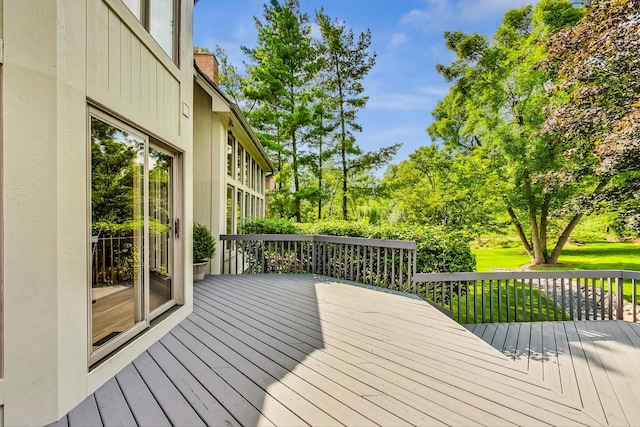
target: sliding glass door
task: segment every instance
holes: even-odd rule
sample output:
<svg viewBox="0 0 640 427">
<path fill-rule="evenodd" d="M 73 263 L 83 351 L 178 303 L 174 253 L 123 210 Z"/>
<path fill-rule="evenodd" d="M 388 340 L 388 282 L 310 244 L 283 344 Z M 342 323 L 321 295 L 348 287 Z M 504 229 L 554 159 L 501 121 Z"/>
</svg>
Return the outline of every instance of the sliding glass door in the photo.
<svg viewBox="0 0 640 427">
<path fill-rule="evenodd" d="M 92 111 L 90 116 L 91 138 L 91 258 L 90 263 L 91 329 L 90 342 L 92 363 L 105 356 L 148 327 L 151 320 L 175 304 L 174 256 L 175 234 L 175 154 L 161 147 L 144 134 L 108 116 Z"/>
</svg>

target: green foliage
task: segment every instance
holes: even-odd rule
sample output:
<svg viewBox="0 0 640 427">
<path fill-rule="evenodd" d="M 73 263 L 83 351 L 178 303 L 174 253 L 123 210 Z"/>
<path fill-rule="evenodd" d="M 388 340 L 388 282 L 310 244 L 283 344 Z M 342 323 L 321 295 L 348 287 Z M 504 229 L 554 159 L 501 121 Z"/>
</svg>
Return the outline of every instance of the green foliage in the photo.
<svg viewBox="0 0 640 427">
<path fill-rule="evenodd" d="M 446 46 L 456 54 L 456 60 L 449 65 L 440 65 L 436 68 L 446 80 L 454 82 L 449 93 L 437 106 L 433 113 L 435 121 L 428 129 L 432 139 L 442 141 L 447 152 L 455 158 L 455 164 L 468 155 L 471 164 L 483 165 L 475 159 L 484 159 L 486 171 L 497 174 L 502 201 L 525 249 L 535 263 L 553 263 L 584 213 L 591 208 L 589 197 L 602 191 L 602 184 L 593 167 L 594 153 L 579 146 L 568 144 L 557 136 L 542 132 L 546 118 L 546 107 L 562 102 L 563 94 L 548 94 L 547 89 L 553 83 L 539 65 L 546 55 L 547 42 L 552 34 L 560 29 L 575 24 L 582 14 L 566 0 L 543 0 L 535 8 L 528 6 L 508 11 L 490 43 L 478 34 L 466 35 L 460 32 L 445 32 Z M 557 239 L 550 252 L 548 245 L 550 223 L 561 224 L 561 231 L 557 233 Z"/>
<path fill-rule="evenodd" d="M 216 243 L 212 235 L 206 226 L 194 222 L 193 231 L 193 262 L 202 262 L 210 260 L 215 255 Z"/>
<path fill-rule="evenodd" d="M 404 212 L 406 221 L 413 224 L 435 225 L 460 232 L 468 236 L 477 236 L 501 228 L 498 212 L 503 209 L 502 196 L 505 187 L 489 160 L 476 153 L 464 154 L 442 150 L 437 145 L 423 146 L 410 155 L 408 159 L 388 168 L 382 182 L 392 203 Z"/>
<path fill-rule="evenodd" d="M 257 218 L 253 219 L 245 219 L 242 224 L 240 232 L 244 234 L 296 234 L 297 232 L 296 226 L 288 220 L 281 218 L 277 219 L 267 218 Z"/>
<path fill-rule="evenodd" d="M 450 233 L 436 227 L 418 226 L 390 227 L 374 227 L 368 237 L 380 239 L 403 240 L 412 240 L 416 242 L 417 248 L 417 270 L 424 273 L 447 272 L 471 272 L 476 270 L 476 259 L 472 252 L 468 241 L 456 233 Z"/>
<path fill-rule="evenodd" d="M 476 261 L 468 242 L 457 233 L 448 233 L 438 228 L 423 226 L 406 226 L 400 227 L 380 226 L 372 227 L 365 223 L 339 220 L 325 220 L 310 224 L 293 224 L 286 220 L 276 220 L 260 219 L 247 221 L 243 225 L 243 232 L 247 234 L 299 234 L 370 238 L 392 240 L 412 240 L 416 242 L 417 248 L 417 271 L 422 272 L 456 272 L 475 271 Z"/>
<path fill-rule="evenodd" d="M 368 97 L 363 95 L 364 89 L 362 82 L 375 64 L 376 54 L 369 51 L 371 44 L 371 30 L 359 34 L 357 39 L 352 29 L 348 29 L 340 20 L 332 20 L 321 10 L 316 12 L 316 21 L 319 25 L 323 41 L 319 48 L 324 64 L 322 71 L 322 90 L 326 99 L 326 105 L 335 131 L 333 135 L 336 142 L 336 151 L 339 158 L 337 163 L 342 175 L 342 220 L 349 220 L 349 190 L 353 183 L 354 175 L 376 169 L 390 162 L 400 148 L 400 144 L 384 147 L 376 151 L 365 152 L 356 142 L 355 133 L 363 130 L 357 122 L 357 113 L 367 105 Z"/>
<path fill-rule="evenodd" d="M 370 227 L 366 224 L 361 222 L 338 220 L 324 220 L 313 223 L 305 228 L 306 234 L 354 237 L 370 237 Z"/>
</svg>

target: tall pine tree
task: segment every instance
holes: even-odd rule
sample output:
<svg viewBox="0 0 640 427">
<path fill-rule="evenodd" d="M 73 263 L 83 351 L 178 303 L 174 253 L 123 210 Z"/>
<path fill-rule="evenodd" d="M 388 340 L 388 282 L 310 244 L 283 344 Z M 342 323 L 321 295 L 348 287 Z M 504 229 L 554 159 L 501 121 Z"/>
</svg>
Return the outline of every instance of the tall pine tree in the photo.
<svg viewBox="0 0 640 427">
<path fill-rule="evenodd" d="M 249 114 L 250 123 L 256 127 L 263 143 L 275 154 L 278 168 L 282 168 L 284 162 L 290 163 L 293 177 L 292 212 L 298 222 L 301 221 L 300 161 L 302 140 L 302 133 L 312 120 L 311 102 L 312 98 L 312 83 L 319 69 L 320 63 L 310 38 L 311 29 L 308 14 L 301 13 L 298 0 L 284 0 L 282 4 L 277 0 L 272 0 L 264 9 L 264 22 L 256 18 L 255 21 L 258 32 L 258 45 L 253 49 L 242 47 L 250 60 L 247 72 L 249 78 L 245 93 L 248 99 L 257 100 L 257 105 Z M 279 188 L 284 191 L 291 191 L 287 188 Z"/>
<path fill-rule="evenodd" d="M 351 175 L 360 171 L 378 167 L 390 161 L 400 148 L 399 144 L 383 148 L 377 151 L 365 152 L 356 143 L 355 133 L 363 130 L 357 122 L 357 113 L 367 105 L 368 97 L 363 95 L 364 89 L 362 82 L 376 62 L 376 54 L 369 51 L 371 43 L 371 32 L 360 33 L 357 40 L 353 31 L 337 20 L 331 20 L 322 9 L 316 12 L 316 19 L 321 31 L 323 42 L 322 56 L 324 60 L 323 69 L 327 96 L 330 100 L 327 105 L 332 107 L 337 127 L 336 137 L 340 168 L 342 173 L 342 213 L 344 221 L 348 219 L 348 206 L 349 180 Z"/>
</svg>

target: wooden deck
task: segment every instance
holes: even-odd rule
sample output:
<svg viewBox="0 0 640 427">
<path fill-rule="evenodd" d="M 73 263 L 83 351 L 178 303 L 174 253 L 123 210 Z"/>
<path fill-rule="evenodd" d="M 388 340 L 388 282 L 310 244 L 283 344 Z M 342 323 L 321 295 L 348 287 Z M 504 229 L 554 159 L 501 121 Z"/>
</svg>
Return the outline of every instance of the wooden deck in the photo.
<svg viewBox="0 0 640 427">
<path fill-rule="evenodd" d="M 520 368 L 540 380 L 578 405 L 601 424 L 620 426 L 625 425 L 640 426 L 640 325 L 622 321 L 583 321 L 579 322 L 552 322 L 468 325 L 472 332 L 503 353 Z"/>
<path fill-rule="evenodd" d="M 373 425 L 599 425 L 598 420 L 584 412 L 581 404 L 552 390 L 550 386 L 523 371 L 511 360 L 417 297 L 310 275 L 273 275 L 269 276 L 215 276 L 194 286 L 194 313 L 57 423 L 72 426 L 107 425 L 212 425 L 243 426 L 344 425 L 354 426 Z"/>
</svg>

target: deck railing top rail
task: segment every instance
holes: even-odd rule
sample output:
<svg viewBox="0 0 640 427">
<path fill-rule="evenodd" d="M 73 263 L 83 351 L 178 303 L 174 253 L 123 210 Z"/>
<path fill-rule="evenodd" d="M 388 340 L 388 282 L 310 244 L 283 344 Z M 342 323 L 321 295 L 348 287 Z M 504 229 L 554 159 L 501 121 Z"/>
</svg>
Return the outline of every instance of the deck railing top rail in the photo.
<svg viewBox="0 0 640 427">
<path fill-rule="evenodd" d="M 499 280 L 516 279 L 520 280 L 535 279 L 563 279 L 561 278 L 589 279 L 605 277 L 610 278 L 635 279 L 640 279 L 640 272 L 623 270 L 560 270 L 548 271 L 537 270 L 533 271 L 508 271 L 486 272 L 426 273 L 417 273 L 416 277 L 416 281 L 457 281 L 480 280 Z"/>
<path fill-rule="evenodd" d="M 315 242 L 330 243 L 359 246 L 369 246 L 385 248 L 416 250 L 416 241 L 393 240 L 375 239 L 370 238 L 350 237 L 319 235 L 302 235 L 280 234 L 243 234 L 241 235 L 220 235 L 220 240 L 225 241 L 258 241 L 281 242 Z"/>
</svg>

